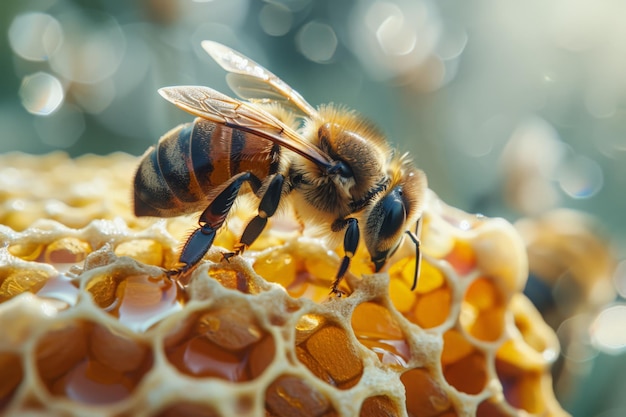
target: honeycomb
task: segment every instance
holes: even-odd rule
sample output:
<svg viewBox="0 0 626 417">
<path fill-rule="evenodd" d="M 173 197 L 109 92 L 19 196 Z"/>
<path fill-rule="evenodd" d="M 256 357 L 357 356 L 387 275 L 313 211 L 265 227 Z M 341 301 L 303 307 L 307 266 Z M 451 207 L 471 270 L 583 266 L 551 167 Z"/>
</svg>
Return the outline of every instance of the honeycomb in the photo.
<svg viewBox="0 0 626 417">
<path fill-rule="evenodd" d="M 162 270 L 177 261 L 177 248 L 196 220 L 190 217 L 171 219 L 135 219 L 130 210 L 130 182 L 138 159 L 124 154 L 70 159 L 61 153 L 38 157 L 13 154 L 0 157 L 0 325 L 4 333 L 0 340 L 0 413 L 5 415 L 199 417 L 238 416 L 427 416 L 565 416 L 552 391 L 550 367 L 558 356 L 558 344 L 553 333 L 521 291 L 527 277 L 527 259 L 522 241 L 507 221 L 466 214 L 445 204 L 431 191 L 428 195 L 421 234 L 423 258 L 417 289 L 410 292 L 416 262 L 414 246 L 409 242 L 398 250 L 385 273 L 373 275 L 365 251 L 358 251 L 342 287 L 345 297 L 329 296 L 329 288 L 342 254 L 325 246 L 324 241 L 308 235 L 288 213 L 272 222 L 266 233 L 242 256 L 224 262 L 221 253 L 233 245 L 251 213 L 245 202 L 240 203 L 200 266 L 184 280 L 169 282 Z"/>
</svg>

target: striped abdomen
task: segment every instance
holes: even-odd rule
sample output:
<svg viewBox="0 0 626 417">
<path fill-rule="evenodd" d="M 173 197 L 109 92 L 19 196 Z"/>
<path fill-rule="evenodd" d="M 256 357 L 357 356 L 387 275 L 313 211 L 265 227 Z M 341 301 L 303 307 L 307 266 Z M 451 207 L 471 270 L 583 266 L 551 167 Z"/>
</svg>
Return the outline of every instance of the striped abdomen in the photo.
<svg viewBox="0 0 626 417">
<path fill-rule="evenodd" d="M 181 125 L 165 134 L 155 147 L 150 148 L 143 158 L 137 171 L 134 183 L 134 205 L 135 215 L 142 216 L 170 217 L 202 211 L 215 195 L 215 189 L 240 172 L 250 171 L 261 180 L 277 170 L 280 148 L 271 142 L 257 136 L 199 118 L 193 122 Z"/>
</svg>

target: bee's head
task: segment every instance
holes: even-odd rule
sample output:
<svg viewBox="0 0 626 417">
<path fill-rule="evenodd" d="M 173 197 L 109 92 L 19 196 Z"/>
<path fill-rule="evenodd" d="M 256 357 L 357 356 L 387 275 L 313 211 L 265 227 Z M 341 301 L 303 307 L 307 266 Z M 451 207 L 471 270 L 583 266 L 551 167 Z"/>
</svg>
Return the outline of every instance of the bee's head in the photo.
<svg viewBox="0 0 626 417">
<path fill-rule="evenodd" d="M 426 186 L 426 178 L 422 171 L 416 170 L 410 170 L 400 181 L 395 183 L 371 205 L 365 210 L 365 218 L 364 239 L 376 272 L 380 271 L 399 246 L 408 227 L 417 221 L 421 214 L 423 203 L 423 197 Z"/>
</svg>

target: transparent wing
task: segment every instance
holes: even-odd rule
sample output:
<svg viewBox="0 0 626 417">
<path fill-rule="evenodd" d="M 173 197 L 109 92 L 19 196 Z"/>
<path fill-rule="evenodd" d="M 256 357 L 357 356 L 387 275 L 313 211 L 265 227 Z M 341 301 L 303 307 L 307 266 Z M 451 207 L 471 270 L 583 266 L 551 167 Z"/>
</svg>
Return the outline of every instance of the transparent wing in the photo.
<svg viewBox="0 0 626 417">
<path fill-rule="evenodd" d="M 278 144 L 299 154 L 315 163 L 320 167 L 329 168 L 331 158 L 318 148 L 310 144 L 292 129 L 267 112 L 251 103 L 243 102 L 225 95 L 207 87 L 197 86 L 173 86 L 159 89 L 159 93 L 166 99 L 180 108 L 196 116 L 240 130 L 252 133 Z"/>
<path fill-rule="evenodd" d="M 306 115 L 312 117 L 317 115 L 316 109 L 307 102 L 300 94 L 271 72 L 251 59 L 224 45 L 212 41 L 204 40 L 201 45 L 205 50 L 221 67 L 228 71 L 227 80 L 229 85 L 238 96 L 245 99 L 264 99 L 284 101 L 300 110 Z"/>
</svg>

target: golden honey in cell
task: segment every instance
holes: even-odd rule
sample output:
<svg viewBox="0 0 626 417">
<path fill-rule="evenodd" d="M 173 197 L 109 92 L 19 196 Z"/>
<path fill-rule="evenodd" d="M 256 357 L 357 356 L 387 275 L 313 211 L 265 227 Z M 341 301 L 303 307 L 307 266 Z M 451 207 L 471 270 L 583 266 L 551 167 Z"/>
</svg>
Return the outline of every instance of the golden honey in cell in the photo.
<svg viewBox="0 0 626 417">
<path fill-rule="evenodd" d="M 385 137 L 370 123 L 353 111 L 329 104 L 314 108 L 297 92 L 268 70 L 234 50 L 215 42 L 205 41 L 201 45 L 228 73 L 229 84 L 243 100 L 235 99 L 207 87 L 181 86 L 162 88 L 160 94 L 175 105 L 198 117 L 193 121 L 170 130 L 143 157 L 134 179 L 134 211 L 137 216 L 171 217 L 200 212 L 199 227 L 190 235 L 182 249 L 177 267 L 169 271 L 170 275 L 185 274 L 197 265 L 211 246 L 239 194 L 252 193 L 257 197 L 258 211 L 249 222 L 233 252 L 224 254 L 227 259 L 242 252 L 256 240 L 273 214 L 289 200 L 302 223 L 320 226 L 332 243 L 343 240 L 344 255 L 332 285 L 332 292 L 340 294 L 339 283 L 347 270 L 362 235 L 375 271 L 380 271 L 407 235 L 414 241 L 419 255 L 419 239 L 411 230 L 421 217 L 427 183 L 425 174 L 414 166 L 406 154 L 401 155 L 390 147 Z"/>
</svg>

